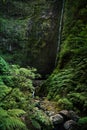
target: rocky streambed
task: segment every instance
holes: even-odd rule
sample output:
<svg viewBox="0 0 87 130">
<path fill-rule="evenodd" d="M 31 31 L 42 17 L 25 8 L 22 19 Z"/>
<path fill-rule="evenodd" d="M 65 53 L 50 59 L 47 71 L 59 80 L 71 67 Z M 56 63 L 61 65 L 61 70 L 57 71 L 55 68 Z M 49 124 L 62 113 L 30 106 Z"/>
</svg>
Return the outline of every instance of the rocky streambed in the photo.
<svg viewBox="0 0 87 130">
<path fill-rule="evenodd" d="M 76 116 L 76 113 L 73 111 L 62 110 L 62 112 L 61 110 L 58 114 L 52 115 L 50 117 L 51 121 L 53 122 L 54 128 L 53 130 L 77 130 L 78 129 L 78 125 L 77 122 L 79 118 L 77 114 Z"/>
<path fill-rule="evenodd" d="M 75 111 L 71 110 L 61 110 L 60 106 L 58 106 L 58 104 L 56 102 L 47 100 L 47 98 L 45 97 L 38 97 L 38 99 L 36 99 L 38 95 L 37 91 L 40 86 L 46 81 L 44 80 L 35 80 L 34 83 L 36 94 L 34 98 L 34 102 L 35 101 L 37 105 L 36 106 L 38 109 L 43 111 L 49 118 L 53 126 L 53 128 L 49 130 L 85 130 L 87 129 L 83 129 L 83 125 L 79 125 L 79 123 L 78 123 L 80 118 Z M 43 129 L 44 128 L 40 129 L 43 130 Z M 50 129 L 45 129 L 48 130 Z"/>
<path fill-rule="evenodd" d="M 55 102 L 52 102 L 45 99 L 43 100 L 39 99 L 41 100 L 37 101 L 39 100 L 35 101 L 38 102 L 37 105 L 38 108 L 44 111 L 45 114 L 46 112 L 46 114 L 49 118 L 53 125 L 53 129 L 51 130 L 79 130 L 79 128 L 78 121 L 80 117 L 72 110 L 60 110 Z"/>
</svg>

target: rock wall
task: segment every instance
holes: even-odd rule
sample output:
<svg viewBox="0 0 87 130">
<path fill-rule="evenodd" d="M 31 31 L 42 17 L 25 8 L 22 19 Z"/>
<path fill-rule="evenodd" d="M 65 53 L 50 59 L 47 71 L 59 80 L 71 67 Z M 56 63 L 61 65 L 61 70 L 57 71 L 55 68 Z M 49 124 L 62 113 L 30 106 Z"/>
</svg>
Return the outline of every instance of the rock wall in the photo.
<svg viewBox="0 0 87 130">
<path fill-rule="evenodd" d="M 31 66 L 37 68 L 38 71 L 43 75 L 45 75 L 51 73 L 54 68 L 57 48 L 58 32 L 60 16 L 61 11 L 62 1 L 60 0 L 42 0 L 28 0 L 19 0 L 21 1 L 13 0 L 15 1 L 10 0 L 6 0 L 5 2 L 0 1 L 0 13 L 1 11 L 0 20 L 1 29 L 0 32 L 1 32 L 0 39 L 0 54 L 10 63 L 14 63 L 18 64 L 22 66 Z"/>
</svg>

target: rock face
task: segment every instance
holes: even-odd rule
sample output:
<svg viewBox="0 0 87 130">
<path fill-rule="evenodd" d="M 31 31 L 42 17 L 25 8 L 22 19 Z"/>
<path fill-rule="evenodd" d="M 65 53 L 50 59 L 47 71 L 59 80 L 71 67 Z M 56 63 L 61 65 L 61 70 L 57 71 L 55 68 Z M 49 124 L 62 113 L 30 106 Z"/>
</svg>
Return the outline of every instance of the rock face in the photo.
<svg viewBox="0 0 87 130">
<path fill-rule="evenodd" d="M 57 49 L 57 42 L 59 23 L 60 16 L 61 10 L 62 1 L 61 0 L 51 1 L 39 2 L 39 3 L 37 2 L 36 12 L 34 13 L 37 13 L 35 17 L 33 18 L 32 19 L 32 28 L 30 33 L 28 30 L 28 41 L 29 41 L 27 45 L 29 46 L 29 48 L 27 52 L 27 64 L 28 64 L 38 69 L 39 71 L 43 76 L 48 74 L 52 72 L 52 71 L 55 66 L 55 61 Z"/>
<path fill-rule="evenodd" d="M 54 67 L 57 49 L 58 32 L 60 16 L 61 12 L 62 2 L 61 0 L 57 0 L 53 1 L 52 0 L 48 1 L 44 0 L 43 1 L 33 0 L 26 1 L 22 0 L 19 1 L 15 0 L 14 1 L 10 0 L 11 1 L 7 0 L 5 1 L 5 5 L 1 0 L 0 4 L 0 8 L 1 16 L 0 22 L 1 30 L 0 30 L 2 34 L 0 37 L 0 48 L 2 55 L 7 55 L 8 53 L 8 57 L 5 57 L 8 62 L 12 63 L 17 62 L 17 64 L 23 65 L 26 66 L 32 66 L 38 69 L 39 72 L 44 75 L 47 74 L 51 73 Z"/>
</svg>

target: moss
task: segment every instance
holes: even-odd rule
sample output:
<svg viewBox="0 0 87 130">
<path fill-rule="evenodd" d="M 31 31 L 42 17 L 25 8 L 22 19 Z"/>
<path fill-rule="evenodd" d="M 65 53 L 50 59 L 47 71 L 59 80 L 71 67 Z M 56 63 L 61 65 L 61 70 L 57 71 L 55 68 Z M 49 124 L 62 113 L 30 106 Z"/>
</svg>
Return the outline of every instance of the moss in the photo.
<svg viewBox="0 0 87 130">
<path fill-rule="evenodd" d="M 9 63 L 13 63 L 18 64 L 22 66 L 28 66 L 26 65 L 32 66 L 38 69 L 38 71 L 44 75 L 47 74 L 51 73 L 52 69 L 53 71 L 55 61 L 57 44 L 57 35 L 59 26 L 59 22 L 61 6 L 61 0 L 57 1 L 35 0 L 31 1 L 33 0 L 27 1 L 29 0 L 19 0 L 21 1 L 13 0 L 6 0 L 5 2 L 1 2 L 0 5 L 0 20 L 1 30 L 0 30 L 2 35 L 0 37 L 0 42 L 1 44 L 0 49 L 3 51 L 0 51 L 0 53 Z M 44 52 L 45 49 L 45 54 Z M 7 56 L 8 54 L 8 58 Z"/>
<path fill-rule="evenodd" d="M 85 0 L 84 1 L 80 0 L 76 1 L 70 1 L 66 0 L 65 7 L 64 17 L 63 24 L 62 37 L 62 41 L 59 54 L 58 55 L 58 63 L 56 68 L 52 74 L 47 80 L 47 82 L 43 85 L 45 89 L 45 91 L 50 99 L 51 100 L 55 100 L 58 94 L 58 101 L 60 100 L 61 104 L 63 104 L 66 102 L 65 106 L 64 104 L 63 107 L 67 107 L 66 103 L 71 103 L 68 105 L 71 105 L 73 109 L 78 109 L 78 111 L 79 111 L 86 114 L 87 109 L 86 111 L 87 88 L 86 90 L 87 82 L 86 76 L 87 72 L 87 30 L 87 25 L 85 21 L 85 13 L 86 7 L 87 5 Z M 81 13 L 81 10 L 83 10 L 83 13 Z M 63 96 L 64 100 L 62 98 Z M 71 95 L 73 96 L 68 96 Z M 60 98 L 59 97 L 60 94 Z"/>
<path fill-rule="evenodd" d="M 63 109 L 73 109 L 73 103 L 66 98 L 62 98 L 58 100 L 58 105 Z"/>
<path fill-rule="evenodd" d="M 82 117 L 84 118 L 80 118 L 78 122 L 80 124 L 86 124 L 87 122 L 87 117 Z"/>
<path fill-rule="evenodd" d="M 87 117 L 83 117 L 79 119 L 78 124 L 80 126 L 81 130 L 86 130 L 87 128 Z"/>
</svg>

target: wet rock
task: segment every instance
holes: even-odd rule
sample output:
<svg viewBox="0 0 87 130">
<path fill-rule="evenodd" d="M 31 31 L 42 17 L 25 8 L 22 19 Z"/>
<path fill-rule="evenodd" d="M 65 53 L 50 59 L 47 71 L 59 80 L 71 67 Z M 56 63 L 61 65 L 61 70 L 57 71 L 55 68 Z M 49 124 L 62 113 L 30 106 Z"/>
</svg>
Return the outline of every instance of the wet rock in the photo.
<svg viewBox="0 0 87 130">
<path fill-rule="evenodd" d="M 69 116 L 68 115 L 69 112 L 67 110 L 63 110 L 59 112 L 61 114 L 65 116 Z"/>
<path fill-rule="evenodd" d="M 60 114 L 56 114 L 56 115 L 50 117 L 50 119 L 53 123 L 54 124 L 58 124 L 63 123 L 63 118 Z"/>
<path fill-rule="evenodd" d="M 68 112 L 69 113 L 67 110 L 63 110 L 59 112 L 61 115 L 68 116 Z"/>
<path fill-rule="evenodd" d="M 63 110 L 58 113 L 63 116 L 65 122 L 66 121 L 69 119 L 68 116 L 69 113 L 68 110 Z"/>
<path fill-rule="evenodd" d="M 46 111 L 46 114 L 50 117 L 54 115 L 56 113 L 52 111 Z"/>
<path fill-rule="evenodd" d="M 69 118 L 77 122 L 78 121 L 80 117 L 73 111 L 72 110 L 68 112 L 70 113 L 68 114 Z"/>
<path fill-rule="evenodd" d="M 77 123 L 76 122 L 72 120 L 69 120 L 64 123 L 64 128 L 67 130 L 77 130 Z"/>
</svg>

